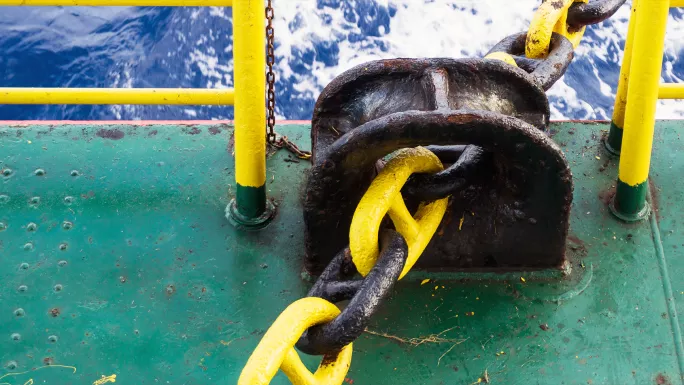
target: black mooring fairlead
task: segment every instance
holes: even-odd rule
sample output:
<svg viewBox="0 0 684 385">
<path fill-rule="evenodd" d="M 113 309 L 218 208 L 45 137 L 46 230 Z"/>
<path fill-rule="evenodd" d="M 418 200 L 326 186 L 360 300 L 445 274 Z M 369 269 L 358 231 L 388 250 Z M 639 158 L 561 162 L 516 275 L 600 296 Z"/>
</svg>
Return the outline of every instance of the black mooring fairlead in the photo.
<svg viewBox="0 0 684 385">
<path fill-rule="evenodd" d="M 313 164 L 307 186 L 304 206 L 307 246 L 306 268 L 318 274 L 349 241 L 348 231 L 355 208 L 375 175 L 383 157 L 400 148 L 429 145 L 448 167 L 440 181 L 439 175 L 413 177 L 403 191 L 409 208 L 416 208 L 429 182 L 452 181 L 438 195 L 452 194 L 447 211 L 438 231 L 416 265 L 417 269 L 466 270 L 496 270 L 560 268 L 565 260 L 565 245 L 572 194 L 572 176 L 562 151 L 545 133 L 549 120 L 549 105 L 540 81 L 548 77 L 532 74 L 497 60 L 475 59 L 396 59 L 371 62 L 356 67 L 342 74 L 327 86 L 317 101 L 312 122 L 312 142 Z M 565 71 L 565 67 L 545 65 L 540 69 Z"/>
</svg>

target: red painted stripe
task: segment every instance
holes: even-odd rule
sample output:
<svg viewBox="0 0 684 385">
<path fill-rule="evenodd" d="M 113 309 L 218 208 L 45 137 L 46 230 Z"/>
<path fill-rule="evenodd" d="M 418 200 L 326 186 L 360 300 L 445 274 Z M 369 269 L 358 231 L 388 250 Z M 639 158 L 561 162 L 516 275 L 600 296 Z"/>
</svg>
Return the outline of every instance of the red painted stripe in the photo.
<svg viewBox="0 0 684 385">
<path fill-rule="evenodd" d="M 0 121 L 0 125 L 22 126 L 37 125 L 134 125 L 138 126 L 157 125 L 211 125 L 226 124 L 233 125 L 235 121 L 229 120 L 137 120 L 131 121 L 119 120 L 121 121 L 113 120 L 74 121 L 64 120 L 13 120 L 8 121 Z M 276 124 L 311 124 L 310 120 L 284 120 L 282 121 L 277 121 Z"/>
</svg>

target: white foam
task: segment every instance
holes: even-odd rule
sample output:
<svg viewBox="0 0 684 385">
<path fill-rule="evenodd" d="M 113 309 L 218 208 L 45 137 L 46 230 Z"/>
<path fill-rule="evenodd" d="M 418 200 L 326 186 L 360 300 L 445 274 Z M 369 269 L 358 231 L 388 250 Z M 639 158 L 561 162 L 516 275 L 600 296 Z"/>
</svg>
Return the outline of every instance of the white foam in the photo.
<svg viewBox="0 0 684 385">
<path fill-rule="evenodd" d="M 276 69 L 280 87 L 287 83 L 293 91 L 288 97 L 293 100 L 305 100 L 312 106 L 319 93 L 336 76 L 356 65 L 372 60 L 399 57 L 481 57 L 497 42 L 507 36 L 527 29 L 538 0 L 455 0 L 375 0 L 375 6 L 397 9 L 388 26 L 378 28 L 379 36 L 365 36 L 358 22 L 345 20 L 345 11 L 355 13 L 353 17 L 371 19 L 371 13 L 358 14 L 357 9 L 370 1 L 344 2 L 336 8 L 332 6 L 319 6 L 314 0 L 283 0 L 275 3 L 276 55 Z M 610 20 L 593 27 L 575 53 L 576 58 L 570 69 L 576 73 L 581 68 L 593 68 L 589 73 L 579 75 L 580 79 L 563 78 L 550 90 L 552 117 L 556 119 L 609 119 L 615 94 L 618 68 L 621 61 L 630 12 L 629 6 L 625 5 Z M 204 76 L 208 78 L 207 87 L 232 87 L 232 63 L 219 63 L 215 52 L 201 45 L 189 53 L 189 62 L 196 64 Z M 675 71 L 673 66 L 684 48 L 684 24 L 678 10 L 670 16 L 663 76 L 670 81 L 679 81 L 684 75 Z M 681 102 L 659 101 L 658 118 L 684 116 L 684 106 Z M 315 51 L 322 46 L 337 46 L 337 63 L 331 66 Z M 211 8 L 203 16 L 230 19 L 224 8 Z M 278 112 L 279 118 L 307 118 L 311 116 L 297 116 L 298 111 L 283 111 L 281 103 Z M 295 70 L 303 65 L 298 52 L 307 52 L 313 55 L 312 63 L 304 64 L 304 71 Z M 233 49 L 230 40 L 226 45 L 226 50 Z M 204 17 L 193 14 L 197 22 Z M 611 68 L 607 74 L 602 68 Z"/>
</svg>

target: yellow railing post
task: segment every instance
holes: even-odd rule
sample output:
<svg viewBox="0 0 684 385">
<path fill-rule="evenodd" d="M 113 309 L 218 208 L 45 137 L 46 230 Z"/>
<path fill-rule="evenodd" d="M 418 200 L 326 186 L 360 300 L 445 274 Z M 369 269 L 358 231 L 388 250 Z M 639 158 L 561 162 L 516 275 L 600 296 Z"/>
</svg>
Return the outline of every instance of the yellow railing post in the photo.
<svg viewBox="0 0 684 385">
<path fill-rule="evenodd" d="M 265 181 L 266 177 L 266 143 L 265 124 L 266 120 L 265 101 L 266 84 L 265 75 L 265 5 L 263 0 L 233 0 L 233 7 L 235 114 L 235 174 L 237 185 L 236 197 L 228 206 L 228 217 L 239 225 L 250 228 L 258 228 L 264 226 L 271 219 L 274 209 L 266 197 Z"/>
<path fill-rule="evenodd" d="M 670 0 L 639 0 L 636 10 L 637 18 L 633 26 L 634 30 L 631 65 L 626 103 L 625 118 L 616 195 L 611 205 L 612 212 L 622 220 L 633 221 L 646 217 L 650 210 L 645 199 L 648 187 L 648 177 L 654 130 L 655 118 L 662 64 L 666 26 L 670 4 Z"/>
<path fill-rule="evenodd" d="M 614 106 L 609 135 L 605 141 L 605 145 L 608 151 L 616 155 L 620 154 L 622 142 L 624 123 L 629 81 L 630 70 L 632 58 L 632 49 L 637 16 L 637 11 L 638 0 L 633 0 L 629 22 L 627 37 L 625 43 L 623 61 L 620 71 L 619 80 Z"/>
</svg>

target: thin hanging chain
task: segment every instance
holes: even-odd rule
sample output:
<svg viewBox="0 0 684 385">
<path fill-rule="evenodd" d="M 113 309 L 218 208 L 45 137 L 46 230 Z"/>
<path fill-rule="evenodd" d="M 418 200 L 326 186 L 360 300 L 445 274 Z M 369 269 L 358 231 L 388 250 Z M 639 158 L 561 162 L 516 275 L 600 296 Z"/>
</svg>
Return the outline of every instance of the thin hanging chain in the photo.
<svg viewBox="0 0 684 385">
<path fill-rule="evenodd" d="M 268 69 L 266 75 L 266 80 L 268 85 L 267 96 L 267 125 L 268 129 L 267 136 L 267 141 L 272 144 L 276 142 L 276 136 L 274 128 L 275 124 L 275 90 L 274 92 L 275 75 L 273 71 L 273 67 L 275 62 L 274 43 L 274 30 L 273 25 L 274 11 L 272 5 L 272 0 L 268 0 L 266 10 L 265 12 L 267 20 L 266 34 L 267 40 L 267 57 L 266 61 Z"/>
<path fill-rule="evenodd" d="M 299 149 L 297 145 L 289 140 L 286 135 L 278 138 L 274 128 L 275 124 L 275 89 L 274 91 L 275 75 L 272 69 L 275 63 L 274 42 L 274 31 L 273 24 L 274 12 L 272 4 L 272 0 L 268 0 L 265 12 L 267 23 L 266 31 L 267 43 L 267 55 L 266 62 L 268 69 L 266 74 L 266 78 L 268 86 L 267 95 L 267 142 L 274 147 L 278 149 L 285 148 L 296 156 L 301 159 L 311 159 L 311 152 Z"/>
</svg>

